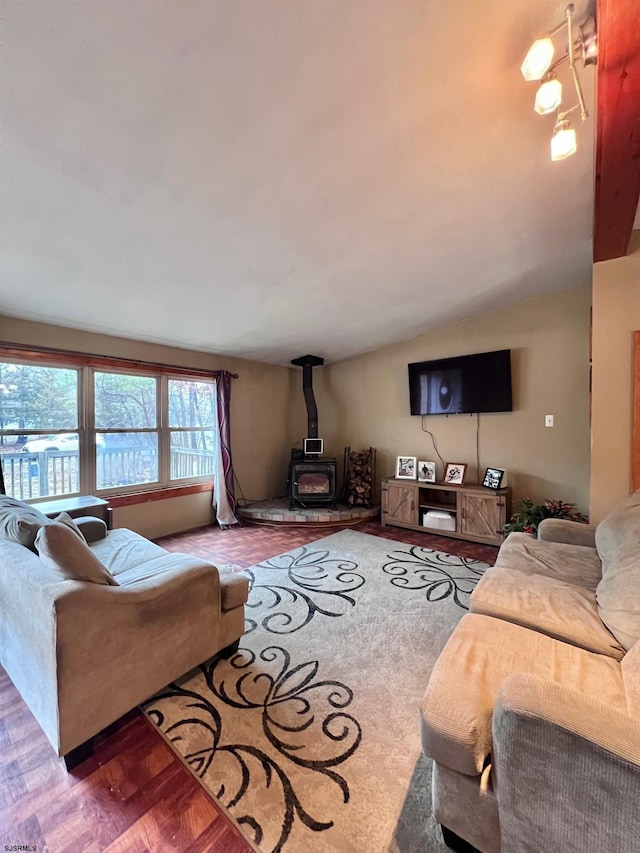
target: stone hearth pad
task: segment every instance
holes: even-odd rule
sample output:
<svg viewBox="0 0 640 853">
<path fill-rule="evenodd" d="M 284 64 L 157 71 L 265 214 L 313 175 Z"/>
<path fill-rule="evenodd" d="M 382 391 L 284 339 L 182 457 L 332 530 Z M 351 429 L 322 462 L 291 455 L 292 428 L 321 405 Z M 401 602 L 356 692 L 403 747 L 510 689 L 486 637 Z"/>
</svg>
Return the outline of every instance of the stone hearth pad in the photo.
<svg viewBox="0 0 640 853">
<path fill-rule="evenodd" d="M 257 523 L 263 522 L 289 524 L 343 524 L 349 522 L 355 522 L 378 517 L 380 513 L 380 505 L 368 508 L 360 507 L 350 507 L 345 504 L 340 504 L 334 509 L 322 506 L 303 509 L 298 507 L 293 510 L 289 509 L 288 500 L 284 498 L 252 503 L 244 507 L 236 507 L 237 515 L 244 520 Z"/>
</svg>

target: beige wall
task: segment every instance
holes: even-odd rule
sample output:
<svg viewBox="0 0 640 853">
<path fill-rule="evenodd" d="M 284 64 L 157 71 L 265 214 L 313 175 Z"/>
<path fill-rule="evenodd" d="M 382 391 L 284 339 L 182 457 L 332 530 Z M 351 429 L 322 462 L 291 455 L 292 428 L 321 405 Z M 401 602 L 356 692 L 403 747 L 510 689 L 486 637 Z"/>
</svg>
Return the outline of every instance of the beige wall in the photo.
<svg viewBox="0 0 640 853">
<path fill-rule="evenodd" d="M 299 404 L 301 394 L 299 373 L 288 368 L 268 365 L 250 361 L 74 330 L 0 316 L 0 342 L 39 346 L 174 365 L 181 367 L 207 370 L 226 369 L 239 375 L 232 385 L 231 431 L 234 467 L 243 492 L 247 499 L 263 499 L 284 493 L 290 449 L 304 432 L 303 417 Z M 209 524 L 213 518 L 210 493 L 200 494 L 118 508 L 114 512 L 116 527 L 130 527 L 144 535 L 157 536 Z"/>
<path fill-rule="evenodd" d="M 346 444 L 355 449 L 371 446 L 377 447 L 378 478 L 393 475 L 397 454 L 415 455 L 420 459 L 437 460 L 429 436 L 421 431 L 421 418 L 409 415 L 407 366 L 409 362 L 505 348 L 512 349 L 514 412 L 480 415 L 480 473 L 488 466 L 505 468 L 516 498 L 528 495 L 536 499 L 558 498 L 577 503 L 580 510 L 587 511 L 589 502 L 589 332 L 590 286 L 584 286 L 431 332 L 411 340 L 321 368 L 316 373 L 315 385 L 320 417 L 320 435 L 324 436 L 330 451 L 341 459 Z M 468 463 L 468 482 L 476 481 L 476 416 L 426 417 L 426 427 L 433 431 L 443 460 Z M 555 428 L 545 428 L 544 415 L 555 415 Z M 438 476 L 442 477 L 442 467 L 438 463 Z"/>
<path fill-rule="evenodd" d="M 326 441 L 326 452 L 337 456 L 341 467 L 344 446 L 378 448 L 378 479 L 393 474 L 397 454 L 415 455 L 421 459 L 437 459 L 428 435 L 421 430 L 421 418 L 409 416 L 407 369 L 408 362 L 503 348 L 512 349 L 514 412 L 480 415 L 480 474 L 487 465 L 505 468 L 516 498 L 528 494 L 537 499 L 558 497 L 578 504 L 582 512 L 589 509 L 589 372 L 588 353 L 590 288 L 582 287 L 440 329 L 405 342 L 314 370 L 313 379 L 319 415 L 319 433 Z M 235 468 L 246 499 L 257 500 L 284 494 L 290 448 L 306 434 L 306 413 L 302 392 L 301 371 L 231 358 L 0 317 L 0 340 L 150 361 L 201 369 L 227 369 L 241 375 L 232 385 L 232 444 Z M 206 524 L 213 520 L 208 493 L 117 508 L 114 522 L 153 537 Z M 476 417 L 426 417 L 445 461 L 468 462 L 468 482 L 476 480 Z M 555 414 L 554 429 L 544 427 L 544 414 Z"/>
<path fill-rule="evenodd" d="M 621 500 L 629 494 L 631 487 L 632 395 L 633 370 L 633 331 L 640 329 L 640 232 L 634 232 L 629 256 L 595 264 L 593 286 L 593 340 L 591 485 L 590 514 L 593 521 L 598 522 Z"/>
</svg>

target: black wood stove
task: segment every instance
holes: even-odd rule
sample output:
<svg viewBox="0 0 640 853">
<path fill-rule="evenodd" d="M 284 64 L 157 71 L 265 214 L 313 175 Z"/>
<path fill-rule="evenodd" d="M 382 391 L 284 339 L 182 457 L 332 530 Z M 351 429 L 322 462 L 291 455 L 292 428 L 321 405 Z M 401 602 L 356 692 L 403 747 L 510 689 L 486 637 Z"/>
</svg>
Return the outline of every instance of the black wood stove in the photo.
<svg viewBox="0 0 640 853">
<path fill-rule="evenodd" d="M 335 458 L 324 456 L 320 453 L 312 453 L 297 449 L 292 449 L 288 475 L 288 496 L 290 509 L 318 506 L 335 506 L 337 497 L 337 462 Z M 312 384 L 312 368 L 324 364 L 324 359 L 316 356 L 306 355 L 291 361 L 292 365 L 301 366 L 303 371 L 303 391 L 307 409 L 308 421 L 307 439 L 303 443 L 305 448 L 322 449 L 323 443 L 318 437 L 318 428 L 317 409 Z"/>
</svg>

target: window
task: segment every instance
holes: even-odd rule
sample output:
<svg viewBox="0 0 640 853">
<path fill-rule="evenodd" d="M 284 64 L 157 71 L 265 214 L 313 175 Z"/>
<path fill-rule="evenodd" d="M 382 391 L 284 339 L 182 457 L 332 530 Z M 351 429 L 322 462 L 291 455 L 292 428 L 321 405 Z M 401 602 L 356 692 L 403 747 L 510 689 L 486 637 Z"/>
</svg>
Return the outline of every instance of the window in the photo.
<svg viewBox="0 0 640 853">
<path fill-rule="evenodd" d="M 26 364 L 0 363 L 0 448 L 6 492 L 22 500 L 55 494 L 74 494 L 80 490 L 79 465 L 78 370 L 68 368 L 48 367 Z"/>
<path fill-rule="evenodd" d="M 142 371 L 139 366 L 114 370 L 94 359 L 71 358 L 73 365 L 21 361 L 0 361 L 0 455 L 7 494 L 23 500 L 74 494 L 116 494 L 210 481 L 214 470 L 214 407 L 216 403 L 215 381 L 171 372 L 161 368 Z M 42 357 L 51 362 L 52 355 Z"/>
<path fill-rule="evenodd" d="M 159 481 L 159 460 L 160 432 L 158 420 L 158 378 L 124 373 L 107 373 L 95 371 L 94 377 L 95 423 L 96 431 L 96 489 L 100 490 L 155 483 Z"/>
<path fill-rule="evenodd" d="M 215 386 L 210 382 L 203 382 L 188 380 L 168 379 L 169 421 L 171 456 L 170 475 L 172 480 L 209 475 L 213 475 L 214 419 L 213 407 L 216 401 Z"/>
</svg>

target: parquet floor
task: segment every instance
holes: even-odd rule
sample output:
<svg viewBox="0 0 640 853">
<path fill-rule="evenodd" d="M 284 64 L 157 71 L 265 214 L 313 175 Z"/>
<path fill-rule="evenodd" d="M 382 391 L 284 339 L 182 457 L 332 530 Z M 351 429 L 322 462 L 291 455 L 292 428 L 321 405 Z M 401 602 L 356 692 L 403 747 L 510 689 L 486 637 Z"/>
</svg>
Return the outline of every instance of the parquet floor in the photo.
<svg viewBox="0 0 640 853">
<path fill-rule="evenodd" d="M 131 711 L 97 737 L 93 756 L 68 774 L 4 670 L 0 667 L 0 850 L 12 849 L 15 844 L 38 853 L 229 853 L 248 853 L 251 849 L 230 820 L 218 808 L 138 710 Z M 189 552 L 216 562 L 245 568 L 275 555 L 312 541 L 343 528 L 293 527 L 246 525 L 223 531 L 213 527 L 158 540 L 168 550 Z M 372 520 L 352 529 L 412 544 L 423 545 L 493 563 L 498 549 L 396 528 L 384 527 Z"/>
</svg>

